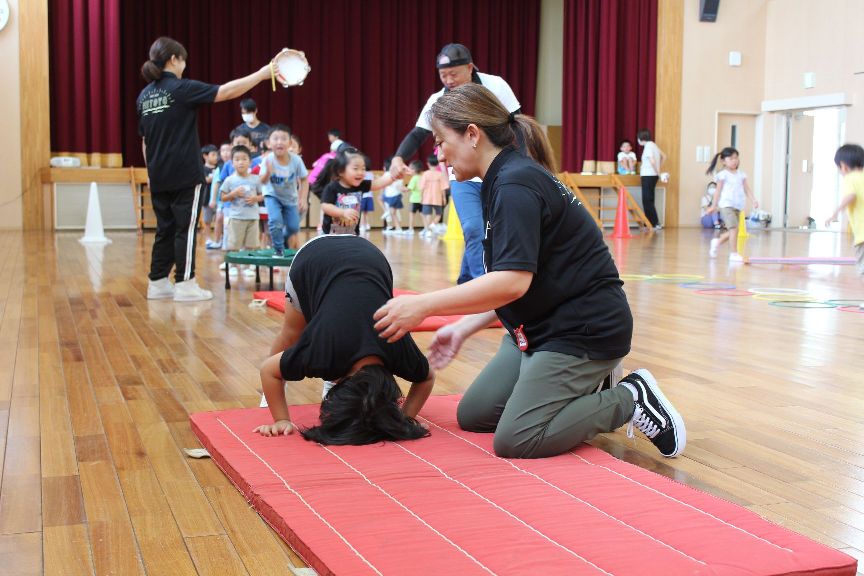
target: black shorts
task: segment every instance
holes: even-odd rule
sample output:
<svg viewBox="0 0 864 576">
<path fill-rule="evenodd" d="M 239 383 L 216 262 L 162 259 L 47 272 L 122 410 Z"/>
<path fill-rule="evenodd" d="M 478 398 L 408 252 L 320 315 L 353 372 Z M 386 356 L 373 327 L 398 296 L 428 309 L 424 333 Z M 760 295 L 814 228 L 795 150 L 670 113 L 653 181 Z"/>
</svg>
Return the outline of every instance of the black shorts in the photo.
<svg viewBox="0 0 864 576">
<path fill-rule="evenodd" d="M 412 202 L 410 204 L 410 212 L 413 213 L 422 213 L 422 206 L 424 206 L 420 203 L 416 203 Z"/>
</svg>

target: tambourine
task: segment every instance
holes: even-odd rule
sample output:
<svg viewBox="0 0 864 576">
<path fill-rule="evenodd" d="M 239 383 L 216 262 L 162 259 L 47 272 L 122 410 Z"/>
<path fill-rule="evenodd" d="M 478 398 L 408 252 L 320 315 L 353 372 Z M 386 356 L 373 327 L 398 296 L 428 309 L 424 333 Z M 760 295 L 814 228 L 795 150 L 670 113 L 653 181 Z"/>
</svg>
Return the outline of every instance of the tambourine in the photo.
<svg viewBox="0 0 864 576">
<path fill-rule="evenodd" d="M 286 88 L 292 86 L 302 85 L 311 68 L 303 52 L 291 49 L 285 48 L 271 61 L 271 81 L 275 92 L 275 84 L 277 80 Z"/>
</svg>

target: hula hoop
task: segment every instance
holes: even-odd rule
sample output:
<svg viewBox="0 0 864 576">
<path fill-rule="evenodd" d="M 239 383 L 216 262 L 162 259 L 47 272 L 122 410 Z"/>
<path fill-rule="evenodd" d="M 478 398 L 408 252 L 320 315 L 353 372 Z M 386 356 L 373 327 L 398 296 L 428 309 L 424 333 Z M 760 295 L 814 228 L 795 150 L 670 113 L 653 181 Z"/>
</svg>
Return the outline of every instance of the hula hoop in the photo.
<svg viewBox="0 0 864 576">
<path fill-rule="evenodd" d="M 736 286 L 733 284 L 716 283 L 706 282 L 692 282 L 688 283 L 683 283 L 678 285 L 682 288 L 696 290 L 735 290 Z"/>
<path fill-rule="evenodd" d="M 864 309 L 860 308 L 860 306 L 838 306 L 837 310 L 845 312 L 855 313 L 860 314 L 864 314 Z"/>
<path fill-rule="evenodd" d="M 814 301 L 778 300 L 780 301 L 772 301 L 769 303 L 773 306 L 791 308 L 801 308 L 824 309 L 831 309 L 836 308 L 836 305 L 830 304 L 826 302 Z"/>
<path fill-rule="evenodd" d="M 849 307 L 853 306 L 857 307 L 864 302 L 864 300 L 848 299 L 831 299 L 824 301 L 830 303 L 843 307 Z"/>
<path fill-rule="evenodd" d="M 633 280 L 631 281 L 651 279 L 651 275 L 634 274 L 620 274 L 619 277 L 622 280 Z"/>
<path fill-rule="evenodd" d="M 766 293 L 760 293 L 753 296 L 756 300 L 768 301 L 773 302 L 777 301 L 798 302 L 822 302 L 813 296 L 803 294 L 780 294 L 776 293 L 772 294 Z"/>
<path fill-rule="evenodd" d="M 760 288 L 751 288 L 750 291 L 755 294 L 787 295 L 805 295 L 809 293 L 805 290 L 801 289 L 787 288 Z"/>
<path fill-rule="evenodd" d="M 744 296 L 752 296 L 753 294 L 747 290 L 737 289 L 700 289 L 695 291 L 696 294 L 711 296 L 731 296 L 735 297 Z"/>
<path fill-rule="evenodd" d="M 688 281 L 686 280 L 695 281 L 701 280 L 705 277 L 701 275 L 681 274 L 655 274 L 650 277 L 651 280 L 668 281 Z"/>
</svg>

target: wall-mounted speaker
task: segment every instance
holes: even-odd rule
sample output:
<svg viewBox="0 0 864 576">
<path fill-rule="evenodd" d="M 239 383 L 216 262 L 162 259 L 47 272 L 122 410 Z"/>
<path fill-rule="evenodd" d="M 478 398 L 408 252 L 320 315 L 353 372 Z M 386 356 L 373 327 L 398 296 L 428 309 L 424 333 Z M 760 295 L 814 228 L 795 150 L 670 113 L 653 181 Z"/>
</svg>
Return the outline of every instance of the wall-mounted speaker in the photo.
<svg viewBox="0 0 864 576">
<path fill-rule="evenodd" d="M 720 0 L 699 0 L 700 5 L 699 12 L 699 18 L 701 22 L 716 22 L 719 9 Z"/>
</svg>

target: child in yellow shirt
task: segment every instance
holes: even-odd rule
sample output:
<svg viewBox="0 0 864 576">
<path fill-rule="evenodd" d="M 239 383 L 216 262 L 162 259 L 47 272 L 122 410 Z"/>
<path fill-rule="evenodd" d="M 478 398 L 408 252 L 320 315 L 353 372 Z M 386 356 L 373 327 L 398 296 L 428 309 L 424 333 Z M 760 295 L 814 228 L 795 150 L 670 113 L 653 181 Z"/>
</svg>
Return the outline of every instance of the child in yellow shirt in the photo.
<svg viewBox="0 0 864 576">
<path fill-rule="evenodd" d="M 858 273 L 864 279 L 864 148 L 854 144 L 847 144 L 840 147 L 835 154 L 835 162 L 843 178 L 841 202 L 832 215 L 826 222 L 826 226 L 835 221 L 842 210 L 847 209 L 850 225 L 852 229 Z M 864 302 L 859 306 L 864 310 Z"/>
</svg>

